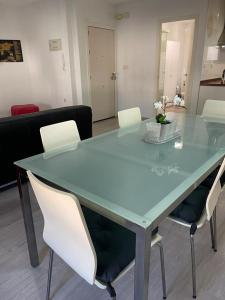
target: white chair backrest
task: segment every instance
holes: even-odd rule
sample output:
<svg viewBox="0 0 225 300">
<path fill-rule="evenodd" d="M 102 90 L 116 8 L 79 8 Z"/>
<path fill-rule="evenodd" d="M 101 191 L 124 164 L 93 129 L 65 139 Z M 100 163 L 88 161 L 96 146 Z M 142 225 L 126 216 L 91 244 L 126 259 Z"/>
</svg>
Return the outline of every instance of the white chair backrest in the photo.
<svg viewBox="0 0 225 300">
<path fill-rule="evenodd" d="M 130 126 L 142 121 L 141 116 L 140 108 L 138 107 L 134 107 L 134 108 L 123 110 L 118 112 L 118 119 L 120 128 L 122 128 Z"/>
<path fill-rule="evenodd" d="M 223 174 L 225 170 L 225 159 L 224 159 L 222 164 L 215 179 L 211 189 L 209 193 L 207 198 L 206 207 L 207 219 L 210 220 L 213 214 L 214 210 L 216 206 L 222 189 L 220 181 L 220 179 Z"/>
<path fill-rule="evenodd" d="M 50 125 L 40 128 L 40 132 L 43 145 L 45 152 L 52 151 L 59 149 L 66 146 L 72 146 L 77 144 L 80 140 L 80 138 L 77 126 L 75 121 L 73 120 L 69 120 L 71 121 L 67 121 Z"/>
<path fill-rule="evenodd" d="M 97 260 L 95 251 L 78 199 L 73 195 L 55 189 L 38 180 L 29 170 L 27 173 L 32 187 L 44 217 L 44 226 L 43 237 L 46 243 L 76 272 L 90 284 L 94 284 L 97 265 Z"/>
<path fill-rule="evenodd" d="M 225 98 L 223 102 L 223 100 L 206 100 L 206 102 L 205 102 L 202 114 L 203 117 L 216 117 L 225 118 Z"/>
</svg>

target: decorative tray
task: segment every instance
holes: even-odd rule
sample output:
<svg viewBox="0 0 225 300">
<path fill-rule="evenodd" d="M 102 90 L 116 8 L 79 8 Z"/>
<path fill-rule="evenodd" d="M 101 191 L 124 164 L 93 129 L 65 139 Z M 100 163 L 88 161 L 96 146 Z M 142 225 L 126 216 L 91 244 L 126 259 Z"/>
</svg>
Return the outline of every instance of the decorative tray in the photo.
<svg viewBox="0 0 225 300">
<path fill-rule="evenodd" d="M 168 135 L 164 137 L 152 137 L 148 134 L 150 133 L 146 133 L 144 137 L 144 142 L 154 144 L 161 144 L 166 143 L 174 139 L 181 137 L 181 131 L 182 130 L 178 129 L 172 134 Z"/>
</svg>

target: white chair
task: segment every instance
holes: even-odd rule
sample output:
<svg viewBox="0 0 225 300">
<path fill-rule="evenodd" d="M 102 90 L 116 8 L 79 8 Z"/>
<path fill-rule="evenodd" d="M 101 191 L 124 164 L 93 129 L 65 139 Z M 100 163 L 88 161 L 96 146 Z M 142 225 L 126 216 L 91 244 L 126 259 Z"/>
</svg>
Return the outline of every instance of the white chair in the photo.
<svg viewBox="0 0 225 300">
<path fill-rule="evenodd" d="M 225 117 L 225 100 L 206 100 L 206 101 L 203 108 L 202 117 L 223 118 Z"/>
<path fill-rule="evenodd" d="M 207 130 L 210 130 L 210 122 L 215 123 L 220 123 L 224 124 L 225 120 L 225 101 L 221 100 L 206 100 L 206 101 L 203 108 L 202 116 L 208 124 L 207 125 Z M 208 177 L 203 184 L 211 188 L 218 172 L 219 168 L 218 166 L 218 169 L 211 173 Z M 225 173 L 224 173 L 221 178 L 221 185 L 224 186 L 225 180 Z M 220 139 L 214 135 L 216 134 L 214 134 L 210 136 L 212 136 L 215 141 L 215 139 L 219 140 Z"/>
<path fill-rule="evenodd" d="M 74 120 L 69 120 L 71 121 L 68 121 L 57 123 L 40 128 L 40 132 L 43 145 L 44 149 L 45 152 L 54 151 L 55 151 L 63 147 L 67 147 L 75 145 L 80 141 L 80 137 L 76 123 Z"/>
<path fill-rule="evenodd" d="M 141 116 L 140 108 L 138 107 L 134 107 L 134 108 L 123 110 L 118 112 L 118 117 L 119 127 L 122 128 L 130 126 L 135 124 L 141 122 L 142 119 Z"/>
<path fill-rule="evenodd" d="M 50 255 L 47 290 L 46 299 L 49 300 L 52 273 L 53 257 L 54 252 L 64 260 L 71 268 L 91 285 L 96 285 L 102 289 L 107 289 L 112 299 L 116 299 L 116 294 L 112 284 L 130 269 L 134 265 L 135 249 L 135 234 L 121 226 L 84 207 L 81 208 L 78 200 L 74 195 L 57 190 L 40 181 L 29 171 L 27 173 L 31 184 L 44 217 L 44 225 L 43 238 L 50 248 Z M 163 249 L 161 243 L 161 237 L 157 232 L 153 234 L 152 242 L 152 246 L 157 244 L 160 248 L 161 267 L 162 273 L 163 295 L 166 299 L 166 290 Z"/>
<path fill-rule="evenodd" d="M 208 222 L 210 222 L 210 227 L 212 243 L 212 247 L 216 253 L 217 249 L 217 235 L 216 212 L 216 207 L 218 199 L 222 189 L 221 184 L 221 178 L 223 175 L 225 168 L 225 158 L 210 189 L 207 186 L 201 185 L 183 202 L 172 213 L 169 218 L 171 220 L 180 225 L 190 228 L 191 258 L 192 256 L 192 271 L 193 293 L 193 298 L 196 298 L 196 268 L 195 261 L 194 240 L 194 236 L 197 230 L 201 228 Z"/>
</svg>

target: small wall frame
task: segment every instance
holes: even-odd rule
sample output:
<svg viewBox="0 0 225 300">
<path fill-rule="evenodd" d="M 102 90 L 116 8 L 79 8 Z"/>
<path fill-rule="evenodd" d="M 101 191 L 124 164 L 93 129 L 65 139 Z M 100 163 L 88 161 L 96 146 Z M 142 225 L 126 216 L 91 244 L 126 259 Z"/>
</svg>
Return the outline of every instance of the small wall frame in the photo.
<svg viewBox="0 0 225 300">
<path fill-rule="evenodd" d="M 6 40 L 0 39 L 0 62 L 23 62 L 23 56 L 22 52 L 21 41 L 19 40 Z"/>
</svg>

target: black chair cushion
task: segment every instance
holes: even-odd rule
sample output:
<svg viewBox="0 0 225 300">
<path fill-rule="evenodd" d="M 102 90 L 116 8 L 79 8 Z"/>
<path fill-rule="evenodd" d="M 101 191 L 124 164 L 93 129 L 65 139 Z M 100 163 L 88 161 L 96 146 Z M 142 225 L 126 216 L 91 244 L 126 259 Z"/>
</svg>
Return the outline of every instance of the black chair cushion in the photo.
<svg viewBox="0 0 225 300">
<path fill-rule="evenodd" d="M 97 266 L 96 279 L 104 283 L 108 283 L 113 281 L 127 265 L 133 261 L 135 257 L 135 233 L 132 232 L 121 226 L 86 208 L 82 207 L 84 215 L 97 256 Z M 153 232 L 153 234 L 157 234 L 158 228 L 156 228 Z"/>
<path fill-rule="evenodd" d="M 178 206 L 171 214 L 171 216 L 191 224 L 194 223 L 198 222 L 202 214 L 206 204 L 207 197 L 209 192 L 209 188 L 200 185 L 197 189 L 196 189 Z"/>
<path fill-rule="evenodd" d="M 220 166 L 216 168 L 202 183 L 202 185 L 203 185 L 209 188 L 210 190 L 212 186 L 220 168 Z M 224 172 L 221 177 L 220 180 L 221 185 L 222 187 L 225 183 L 225 172 Z"/>
</svg>

